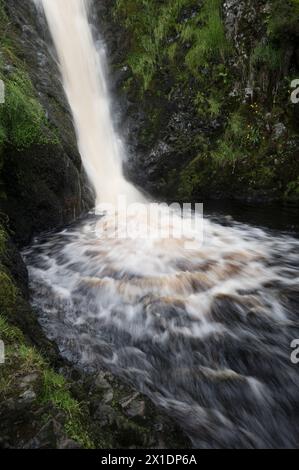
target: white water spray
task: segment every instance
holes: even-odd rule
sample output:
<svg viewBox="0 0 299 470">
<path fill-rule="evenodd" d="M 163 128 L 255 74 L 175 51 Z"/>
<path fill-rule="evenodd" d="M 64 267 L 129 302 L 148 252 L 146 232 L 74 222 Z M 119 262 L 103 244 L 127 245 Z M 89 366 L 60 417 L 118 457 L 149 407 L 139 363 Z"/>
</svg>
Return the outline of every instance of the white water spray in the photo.
<svg viewBox="0 0 299 470">
<path fill-rule="evenodd" d="M 142 200 L 141 194 L 129 183 L 125 180 L 122 171 L 122 164 L 124 152 L 121 141 L 114 128 L 110 110 L 109 95 L 106 82 L 106 64 L 104 48 L 97 50 L 92 34 L 88 19 L 90 1 L 84 0 L 36 0 L 37 4 L 43 7 L 57 53 L 65 92 L 72 112 L 77 135 L 78 145 L 84 167 L 96 191 L 96 204 L 103 203 L 116 204 L 118 196 L 125 196 L 128 203 Z"/>
</svg>

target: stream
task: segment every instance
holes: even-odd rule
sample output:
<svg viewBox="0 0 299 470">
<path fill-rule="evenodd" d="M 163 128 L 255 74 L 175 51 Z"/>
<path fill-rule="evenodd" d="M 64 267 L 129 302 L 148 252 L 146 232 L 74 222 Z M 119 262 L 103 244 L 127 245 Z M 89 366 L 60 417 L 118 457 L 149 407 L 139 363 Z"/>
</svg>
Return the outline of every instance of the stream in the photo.
<svg viewBox="0 0 299 470">
<path fill-rule="evenodd" d="M 145 394 L 175 419 L 191 439 L 194 446 L 199 448 L 222 447 L 290 447 L 298 445 L 299 429 L 299 381 L 298 366 L 291 362 L 291 342 L 299 336 L 298 312 L 299 296 L 298 280 L 299 266 L 298 253 L 299 241 L 291 236 L 235 222 L 230 219 L 225 225 L 205 217 L 203 243 L 186 250 L 183 240 L 99 238 L 99 226 L 106 225 L 110 216 L 91 214 L 61 232 L 38 238 L 24 254 L 29 271 L 33 302 L 44 330 L 58 345 L 63 356 L 84 369 L 94 371 L 104 366 Z"/>
</svg>

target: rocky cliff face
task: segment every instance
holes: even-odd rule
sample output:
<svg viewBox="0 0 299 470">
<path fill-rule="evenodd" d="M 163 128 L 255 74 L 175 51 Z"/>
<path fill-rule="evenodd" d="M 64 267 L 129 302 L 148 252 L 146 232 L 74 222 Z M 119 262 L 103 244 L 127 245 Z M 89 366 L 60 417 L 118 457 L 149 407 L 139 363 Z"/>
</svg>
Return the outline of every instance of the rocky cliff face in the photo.
<svg viewBox="0 0 299 470">
<path fill-rule="evenodd" d="M 86 179 L 77 148 L 73 125 L 60 80 L 59 72 L 53 55 L 48 50 L 47 28 L 31 0 L 7 0 L 1 4 L 1 77 L 6 86 L 6 102 L 1 109 L 1 159 L 2 163 L 1 180 L 2 193 L 1 202 L 1 210 L 9 216 L 11 227 L 15 234 L 15 239 L 22 244 L 29 242 L 32 236 L 42 231 L 63 225 L 73 220 L 92 206 L 93 196 Z"/>
<path fill-rule="evenodd" d="M 120 0 L 107 3 L 105 15 L 100 1 L 94 2 L 100 7 L 99 20 L 112 50 L 113 68 L 117 70 L 118 88 L 127 99 L 123 101 L 124 121 L 128 130 L 126 136 L 131 148 L 131 157 L 127 170 L 129 177 L 159 197 L 184 200 L 196 200 L 204 198 L 225 198 L 267 202 L 274 200 L 298 204 L 299 193 L 298 132 L 299 106 L 290 102 L 292 80 L 299 77 L 298 47 L 299 35 L 299 6 L 297 0 L 282 2 L 278 0 L 226 0 L 185 0 L 161 2 L 157 0 Z"/>
</svg>

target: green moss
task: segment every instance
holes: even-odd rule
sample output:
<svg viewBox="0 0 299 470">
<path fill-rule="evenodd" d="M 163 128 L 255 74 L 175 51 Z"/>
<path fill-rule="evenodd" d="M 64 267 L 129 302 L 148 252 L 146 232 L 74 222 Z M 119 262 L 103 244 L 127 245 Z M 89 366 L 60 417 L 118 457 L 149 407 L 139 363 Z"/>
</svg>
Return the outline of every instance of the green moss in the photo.
<svg viewBox="0 0 299 470">
<path fill-rule="evenodd" d="M 71 397 L 67 389 L 66 382 L 64 378 L 60 375 L 51 370 L 47 369 L 43 373 L 43 394 L 42 399 L 46 402 L 50 401 L 56 406 L 61 409 L 65 411 L 70 418 L 75 417 L 80 413 L 80 407 L 78 402 Z"/>
<path fill-rule="evenodd" d="M 140 83 L 143 91 L 148 90 L 156 74 L 166 62 L 173 62 L 177 54 L 183 54 L 187 57 L 182 61 L 196 76 L 200 67 L 206 64 L 209 59 L 223 59 L 229 49 L 229 43 L 226 38 L 220 11 L 222 0 L 213 0 L 205 1 L 201 7 L 195 0 L 170 0 L 163 2 L 156 0 L 118 0 L 115 7 L 115 15 L 124 21 L 125 26 L 131 35 L 131 49 L 127 59 L 133 74 Z M 189 8 L 196 9 L 197 13 L 184 22 L 183 14 Z M 187 55 L 183 51 L 188 48 Z"/>
<path fill-rule="evenodd" d="M 294 109 L 288 105 L 290 94 L 289 84 L 292 78 L 297 78 L 298 70 L 295 53 L 288 64 L 288 58 L 299 38 L 299 0 L 273 0 L 260 4 L 255 8 L 251 2 L 246 2 L 239 12 L 237 38 L 229 40 L 226 34 L 223 19 L 223 0 L 180 1 L 138 0 L 118 0 L 114 9 L 117 19 L 126 29 L 126 56 L 124 62 L 130 63 L 132 72 L 124 87 L 133 101 L 142 102 L 148 117 L 138 136 L 138 140 L 144 148 L 149 149 L 158 141 L 170 135 L 174 163 L 166 160 L 161 161 L 158 188 L 162 196 L 190 198 L 202 190 L 208 195 L 213 194 L 214 189 L 230 197 L 238 192 L 247 193 L 252 190 L 269 190 L 269 194 L 290 200 L 296 200 L 298 166 L 295 155 L 298 138 L 298 132 Z M 179 109 L 183 109 L 186 116 L 186 124 L 191 123 L 189 139 L 179 126 L 170 130 L 164 127 L 170 122 L 172 110 L 175 114 Z M 281 122 L 289 130 L 283 135 L 276 137 L 275 126 Z M 198 136 L 204 135 L 205 144 L 195 136 L 193 129 L 198 126 Z M 254 103 L 249 95 L 245 97 L 245 90 L 250 87 L 253 92 Z M 234 49 L 232 41 L 239 47 Z"/>
<path fill-rule="evenodd" d="M 8 19 L 5 10 L 5 4 L 4 0 L 0 0 L 0 26 L 2 34 L 1 37 L 1 42 L 5 37 L 4 32 L 5 34 L 5 29 L 7 29 Z"/>
<path fill-rule="evenodd" d="M 289 39 L 299 35 L 299 24 L 298 20 L 299 14 L 299 4 L 298 0 L 286 0 L 282 2 L 281 0 L 271 0 L 271 9 L 269 13 L 268 20 L 268 34 L 271 39 L 278 41 L 282 40 L 284 42 Z"/>
<path fill-rule="evenodd" d="M 251 64 L 254 66 L 263 66 L 267 67 L 271 71 L 280 69 L 282 65 L 283 57 L 283 51 L 273 45 L 269 44 L 261 45 L 263 44 L 258 44 L 253 51 L 251 57 Z"/>
<path fill-rule="evenodd" d="M 179 195 L 182 200 L 191 200 L 197 188 L 204 186 L 204 176 L 201 171 L 198 164 L 200 163 L 201 157 L 197 156 L 196 158 L 191 161 L 185 169 L 181 172 L 179 180 Z"/>
<path fill-rule="evenodd" d="M 0 258 L 4 255 L 5 251 L 6 244 L 7 240 L 7 235 L 5 230 L 0 226 Z"/>
<path fill-rule="evenodd" d="M 5 83 L 5 103 L 0 106 L 1 129 L 0 136 L 0 146 L 8 143 L 19 149 L 25 148 L 35 143 L 41 144 L 51 142 L 52 137 L 47 130 L 47 120 L 43 109 L 35 97 L 33 87 L 28 75 L 24 70 L 17 69 L 12 73 L 6 76 L 0 73 L 0 77 Z"/>
<path fill-rule="evenodd" d="M 50 369 L 45 369 L 43 372 L 43 384 L 42 388 L 41 401 L 45 403 L 51 403 L 66 414 L 67 418 L 65 425 L 66 431 L 69 437 L 77 441 L 85 448 L 92 448 L 94 445 L 84 424 L 84 416 L 80 405 L 71 395 L 68 389 L 68 386 L 64 378 Z"/>
<path fill-rule="evenodd" d="M 17 396 L 22 392 L 19 388 L 21 378 L 29 374 L 34 373 L 38 376 L 34 386 L 34 390 L 36 394 L 37 404 L 46 405 L 50 404 L 53 408 L 61 410 L 65 416 L 65 430 L 68 437 L 75 440 L 84 447 L 89 448 L 94 446 L 89 436 L 88 425 L 88 419 L 80 404 L 71 395 L 68 384 L 64 378 L 53 370 L 47 361 L 37 349 L 28 344 L 21 330 L 10 324 L 10 318 L 14 316 L 18 310 L 18 303 L 20 294 L 11 277 L 0 263 L 0 340 L 4 341 L 5 347 L 5 364 L 0 366 L 1 370 L 0 381 L 0 399 L 5 399 Z M 6 232 L 0 227 L 0 255 L 4 256 L 7 237 Z"/>
<path fill-rule="evenodd" d="M 10 344 L 16 341 L 20 342 L 25 340 L 22 333 L 19 329 L 15 327 L 10 325 L 4 316 L 0 315 L 0 336 L 1 340 L 5 342 L 6 344 Z"/>
<path fill-rule="evenodd" d="M 0 3 L 0 79 L 4 82 L 5 88 L 5 103 L 0 105 L 0 154 L 6 144 L 12 145 L 18 149 L 23 149 L 28 147 L 33 144 L 38 144 L 57 143 L 57 138 L 54 131 L 49 126 L 45 112 L 38 100 L 33 85 L 31 81 L 25 64 L 19 57 L 19 48 L 16 42 L 14 33 L 11 23 L 6 15 L 3 0 Z M 1 157 L 0 159 L 0 170 L 1 168 Z"/>
<path fill-rule="evenodd" d="M 257 103 L 249 107 L 250 111 L 245 106 L 238 111 L 232 113 L 229 117 L 224 133 L 217 143 L 216 148 L 211 153 L 211 157 L 218 163 L 222 165 L 234 163 L 241 158 L 246 158 L 251 155 L 253 151 L 257 149 L 261 145 L 263 138 L 262 134 L 264 123 L 263 119 L 260 120 L 260 114 L 258 110 Z"/>
<path fill-rule="evenodd" d="M 46 145 L 59 143 L 56 130 L 50 126 L 44 110 L 39 102 L 26 65 L 21 58 L 19 47 L 13 27 L 5 12 L 5 2 L 0 0 L 0 80 L 4 82 L 5 102 L 0 104 L 0 199 L 6 199 L 3 182 L 1 176 L 4 158 L 4 154 L 6 146 L 12 146 L 18 150 L 22 150 L 36 144 Z"/>
<path fill-rule="evenodd" d="M 198 14 L 183 26 L 181 32 L 181 40 L 186 43 L 191 43 L 191 46 L 186 56 L 186 64 L 192 73 L 197 76 L 201 67 L 210 66 L 212 60 L 224 60 L 231 49 L 230 44 L 226 37 L 225 30 L 222 20 L 220 10 L 222 4 L 222 0 L 209 0 L 204 3 Z"/>
<path fill-rule="evenodd" d="M 21 392 L 18 388 L 21 378 L 34 373 L 36 376 L 36 380 L 32 385 L 36 394 L 36 404 L 40 406 L 46 406 L 50 404 L 53 408 L 61 411 L 65 415 L 64 424 L 66 433 L 68 437 L 76 441 L 85 448 L 90 448 L 94 447 L 89 431 L 88 417 L 86 415 L 78 401 L 73 398 L 70 393 L 68 384 L 64 378 L 52 370 L 47 362 L 35 348 L 27 344 L 22 333 L 18 328 L 11 326 L 3 316 L 0 316 L 0 338 L 5 342 L 5 365 L 1 365 L 0 392 L 0 398 L 5 399 L 16 396 Z M 50 415 L 44 417 L 45 420 L 50 419 Z"/>
<path fill-rule="evenodd" d="M 298 202 L 299 200 L 299 178 L 298 176 L 297 180 L 289 182 L 286 189 L 286 190 L 284 194 L 285 199 L 289 201 Z"/>
<path fill-rule="evenodd" d="M 204 118 L 208 117 L 213 119 L 218 117 L 221 113 L 223 105 L 223 98 L 221 94 L 216 91 L 206 90 L 208 91 L 204 93 L 198 92 L 194 100 L 194 103 L 196 107 L 198 115 Z M 210 91 L 210 96 L 209 94 Z"/>
<path fill-rule="evenodd" d="M 223 141 L 221 140 L 218 145 L 216 150 L 214 150 L 211 154 L 211 158 L 218 164 L 222 166 L 234 163 L 241 158 L 242 154 L 240 149 L 235 147 L 231 141 Z"/>
<path fill-rule="evenodd" d="M 11 279 L 4 271 L 0 271 L 0 314 L 8 317 L 15 308 L 16 304 L 17 294 L 18 292 Z"/>
</svg>

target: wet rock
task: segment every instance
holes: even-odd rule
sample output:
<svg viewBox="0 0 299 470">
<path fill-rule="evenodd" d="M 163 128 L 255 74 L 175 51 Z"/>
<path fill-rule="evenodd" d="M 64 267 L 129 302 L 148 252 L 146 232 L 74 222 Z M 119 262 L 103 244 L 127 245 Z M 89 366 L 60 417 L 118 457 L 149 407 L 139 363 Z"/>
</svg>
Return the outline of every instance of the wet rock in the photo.
<svg viewBox="0 0 299 470">
<path fill-rule="evenodd" d="M 75 441 L 71 439 L 64 439 L 58 443 L 58 449 L 82 449 L 82 446 L 81 446 Z"/>
<path fill-rule="evenodd" d="M 111 387 L 109 383 L 105 377 L 106 374 L 104 373 L 100 373 L 96 376 L 94 384 L 95 386 L 96 387 L 100 389 L 110 389 Z"/>
<path fill-rule="evenodd" d="M 39 377 L 37 373 L 33 373 L 24 377 L 20 383 L 20 388 L 25 388 L 30 385 L 35 383 L 38 379 Z"/>
<path fill-rule="evenodd" d="M 37 397 L 35 392 L 32 390 L 26 390 L 26 391 L 22 393 L 19 397 L 21 401 L 27 403 L 25 404 L 30 403 L 36 400 Z"/>
<path fill-rule="evenodd" d="M 140 395 L 138 392 L 134 393 L 134 394 L 127 397 L 124 397 L 121 401 L 120 399 L 120 403 L 122 407 L 123 408 L 127 408 L 131 403 L 134 400 Z"/>
<path fill-rule="evenodd" d="M 138 392 L 128 397 L 124 397 L 120 402 L 121 405 L 125 412 L 128 417 L 134 418 L 138 416 L 141 417 L 145 416 L 146 410 L 146 405 L 145 401 L 139 398 L 140 394 Z"/>
<path fill-rule="evenodd" d="M 53 449 L 58 448 L 58 442 L 65 442 L 66 440 L 62 425 L 54 419 L 52 419 L 45 424 L 38 432 L 33 438 L 26 442 L 24 446 L 25 449 Z"/>
<path fill-rule="evenodd" d="M 273 128 L 273 137 L 275 140 L 279 139 L 287 133 L 287 129 L 285 125 L 284 124 L 280 122 L 280 123 L 275 124 Z"/>
<path fill-rule="evenodd" d="M 108 426 L 112 424 L 116 420 L 117 416 L 117 413 L 111 406 L 101 403 L 97 406 L 95 413 L 94 411 L 93 415 L 94 419 L 97 423 L 98 421 L 102 427 Z"/>
<path fill-rule="evenodd" d="M 133 418 L 138 417 L 136 416 L 143 417 L 145 414 L 145 401 L 141 400 L 133 400 L 128 407 L 126 407 L 125 411 L 128 416 Z"/>
<path fill-rule="evenodd" d="M 109 389 L 111 390 L 109 390 L 104 394 L 103 399 L 103 403 L 107 404 L 111 402 L 113 399 L 114 395 L 113 390 Z"/>
</svg>

